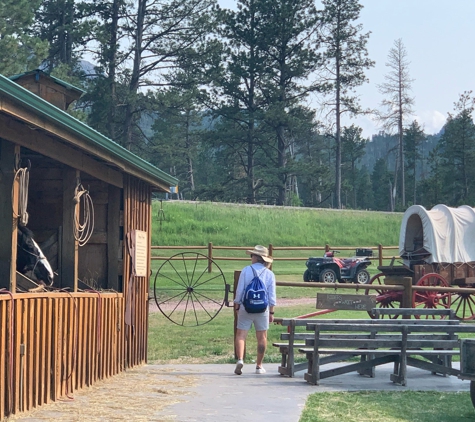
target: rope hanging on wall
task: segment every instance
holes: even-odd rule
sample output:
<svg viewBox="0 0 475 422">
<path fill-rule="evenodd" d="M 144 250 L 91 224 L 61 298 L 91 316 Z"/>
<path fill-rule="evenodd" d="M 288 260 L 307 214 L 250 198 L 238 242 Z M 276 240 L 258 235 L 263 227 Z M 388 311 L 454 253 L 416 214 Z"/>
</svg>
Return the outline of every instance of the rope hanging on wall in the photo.
<svg viewBox="0 0 475 422">
<path fill-rule="evenodd" d="M 78 241 L 79 246 L 84 246 L 89 240 L 92 235 L 94 228 L 94 209 L 93 202 L 89 194 L 89 191 L 84 188 L 80 182 L 75 189 L 74 201 L 79 205 L 74 208 L 74 236 L 76 241 Z M 82 216 L 82 222 L 81 219 L 81 214 Z"/>
<path fill-rule="evenodd" d="M 16 168 L 12 190 L 12 204 L 14 204 L 14 189 L 15 183 L 18 179 L 19 187 L 18 216 L 13 210 L 14 217 L 19 219 L 19 224 L 23 226 L 27 225 L 29 216 L 27 210 L 28 202 L 29 180 L 30 163 L 28 160 L 28 166 L 24 168 L 19 167 L 21 160 L 16 160 Z"/>
</svg>

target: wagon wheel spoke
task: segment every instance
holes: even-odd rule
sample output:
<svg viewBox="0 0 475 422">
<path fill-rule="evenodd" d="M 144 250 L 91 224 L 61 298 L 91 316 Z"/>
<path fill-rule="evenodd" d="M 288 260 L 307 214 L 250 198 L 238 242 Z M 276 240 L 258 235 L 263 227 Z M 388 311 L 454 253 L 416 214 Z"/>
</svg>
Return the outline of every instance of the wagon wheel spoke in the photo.
<svg viewBox="0 0 475 422">
<path fill-rule="evenodd" d="M 457 318 L 463 320 L 473 320 L 475 317 L 475 300 L 472 294 L 468 293 L 453 294 L 454 299 L 452 302 L 452 307 L 455 311 Z"/>
<path fill-rule="evenodd" d="M 212 260 L 213 268 L 213 274 L 208 273 L 209 258 L 203 254 L 192 252 L 185 252 L 174 255 L 165 261 L 159 268 L 156 273 L 153 287 L 155 303 L 162 314 L 173 323 L 183 326 L 196 326 L 206 324 L 216 317 L 224 305 L 226 289 L 226 284 L 224 275 L 220 268 Z"/>
<path fill-rule="evenodd" d="M 376 303 L 376 307 L 381 308 L 400 308 L 400 293 L 389 290 L 381 288 L 382 289 L 368 290 L 364 291 L 366 295 L 373 294 L 373 291 L 377 293 Z M 368 284 L 375 285 L 384 285 L 384 273 L 378 273 L 370 279 Z M 398 318 L 398 315 L 391 316 L 383 315 L 382 318 L 388 318 L 393 319 Z M 368 311 L 368 315 L 374 320 L 377 316 L 370 311 Z"/>
<path fill-rule="evenodd" d="M 414 291 L 413 296 L 413 308 L 432 309 L 450 309 L 452 304 L 451 293 L 447 292 L 441 292 L 434 290 L 423 290 L 419 291 Z M 436 273 L 430 273 L 423 276 L 416 284 L 417 286 L 436 287 L 449 287 L 449 285 L 443 277 Z M 416 315 L 415 318 L 420 319 L 436 319 L 445 318 L 445 315 L 440 316 L 432 315 L 420 316 Z"/>
</svg>

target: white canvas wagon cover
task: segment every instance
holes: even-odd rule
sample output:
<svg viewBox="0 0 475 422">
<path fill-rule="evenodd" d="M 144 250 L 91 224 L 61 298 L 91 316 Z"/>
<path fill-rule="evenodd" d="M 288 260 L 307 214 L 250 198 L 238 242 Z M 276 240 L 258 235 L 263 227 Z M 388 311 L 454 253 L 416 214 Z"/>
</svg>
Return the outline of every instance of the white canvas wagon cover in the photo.
<svg viewBox="0 0 475 422">
<path fill-rule="evenodd" d="M 466 205 L 455 208 L 440 204 L 427 211 L 423 206 L 415 205 L 408 208 L 404 214 L 400 230 L 399 247 L 399 255 L 407 261 L 423 259 L 426 263 L 466 263 L 475 261 L 475 209 Z"/>
</svg>

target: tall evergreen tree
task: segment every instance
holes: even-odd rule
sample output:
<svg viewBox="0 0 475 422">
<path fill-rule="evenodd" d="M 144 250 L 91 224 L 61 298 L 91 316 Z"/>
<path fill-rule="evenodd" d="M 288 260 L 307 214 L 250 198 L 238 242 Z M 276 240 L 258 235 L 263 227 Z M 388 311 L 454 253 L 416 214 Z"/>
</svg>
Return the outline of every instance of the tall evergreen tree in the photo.
<svg viewBox="0 0 475 422">
<path fill-rule="evenodd" d="M 142 92 L 147 89 L 169 86 L 169 82 L 163 77 L 176 67 L 178 58 L 186 51 L 204 40 L 210 30 L 210 12 L 215 3 L 215 0 L 168 0 L 161 2 L 146 0 L 140 0 L 129 6 L 128 23 L 124 28 L 128 35 L 131 46 L 127 52 L 130 61 L 126 63 L 130 71 L 125 71 L 123 75 L 128 91 L 124 111 L 122 145 L 129 149 L 139 152 L 143 145 L 143 139 L 139 123 L 143 107 Z"/>
<path fill-rule="evenodd" d="M 227 11 L 224 17 L 223 34 L 226 43 L 225 72 L 222 78 L 217 82 L 219 95 L 226 99 L 219 112 L 222 117 L 234 119 L 236 128 L 240 127 L 243 133 L 238 142 L 244 154 L 241 159 L 247 179 L 247 202 L 255 202 L 257 188 L 261 188 L 260 177 L 255 177 L 256 167 L 266 167 L 266 184 L 274 186 L 278 193 L 276 202 L 281 205 L 285 203 L 288 178 L 287 163 L 291 156 L 292 130 L 300 125 L 299 119 L 304 115 L 292 110 L 311 88 L 304 83 L 310 72 L 314 70 L 318 60 L 311 48 L 311 40 L 315 30 L 315 10 L 312 1 L 301 1 L 239 0 L 237 12 Z M 274 133 L 274 142 L 268 138 L 269 130 L 262 127 L 264 121 Z M 264 151 L 263 160 L 256 164 L 256 156 L 260 151 Z"/>
<path fill-rule="evenodd" d="M 404 208 L 406 203 L 405 194 L 405 166 L 404 153 L 403 130 L 405 121 L 413 112 L 412 107 L 414 103 L 414 98 L 410 96 L 412 79 L 409 74 L 409 63 L 407 60 L 407 52 L 401 39 L 394 41 L 394 47 L 390 49 L 386 66 L 390 69 L 389 73 L 385 76 L 385 82 L 378 86 L 380 93 L 386 96 L 382 103 L 382 107 L 386 110 L 379 113 L 379 118 L 383 122 L 384 128 L 388 130 L 397 129 L 398 139 L 398 153 L 395 167 L 391 209 L 394 210 L 396 203 L 397 187 L 399 178 L 401 185 L 401 197 L 402 207 Z"/>
<path fill-rule="evenodd" d="M 417 121 L 413 121 L 411 125 L 408 128 L 404 129 L 404 143 L 406 166 L 411 172 L 412 184 L 413 204 L 417 204 L 417 187 L 418 181 L 417 174 L 421 167 L 420 165 L 423 158 L 421 150 L 422 145 L 426 137 L 422 129 L 419 125 Z"/>
<path fill-rule="evenodd" d="M 290 191 L 289 186 L 289 175 L 286 169 L 287 163 L 291 157 L 292 133 L 295 127 L 299 126 L 300 113 L 292 113 L 291 109 L 307 96 L 316 87 L 307 83 L 309 76 L 320 64 L 320 58 L 315 44 L 318 20 L 313 0 L 259 0 L 263 37 L 259 40 L 266 57 L 266 73 L 262 86 L 263 94 L 268 103 L 268 109 L 266 115 L 266 121 L 274 130 L 276 138 L 275 149 L 277 153 L 276 165 L 277 171 L 277 187 L 278 193 L 277 204 L 283 206 L 286 202 L 286 191 Z"/>
<path fill-rule="evenodd" d="M 372 172 L 371 179 L 373 191 L 374 209 L 379 210 L 386 211 L 390 211 L 390 190 L 391 186 L 390 179 L 390 174 L 387 168 L 385 160 L 382 158 L 377 160 Z"/>
<path fill-rule="evenodd" d="M 368 81 L 363 71 L 373 66 L 374 62 L 368 58 L 366 46 L 370 33 L 361 33 L 363 28 L 361 24 L 354 24 L 359 18 L 362 5 L 356 0 L 321 0 L 324 7 L 322 14 L 322 21 L 321 40 L 323 48 L 324 70 L 321 76 L 321 90 L 331 96 L 330 100 L 325 103 L 329 107 L 334 117 L 332 120 L 334 128 L 331 132 L 335 134 L 336 151 L 335 166 L 335 191 L 336 207 L 341 209 L 341 161 L 342 153 L 341 130 L 341 119 L 343 114 L 348 112 L 353 115 L 362 112 L 354 92 L 355 88 Z"/>
<path fill-rule="evenodd" d="M 3 0 L 0 4 L 0 73 L 6 76 L 9 76 L 37 68 L 46 56 L 47 48 L 47 42 L 34 37 L 32 29 L 35 13 L 42 1 L 38 0 Z"/>
<path fill-rule="evenodd" d="M 94 54 L 98 65 L 96 69 L 97 77 L 91 80 L 88 99 L 91 111 L 89 118 L 89 123 L 98 130 L 105 134 L 118 143 L 122 136 L 122 131 L 123 114 L 118 104 L 125 104 L 125 84 L 121 84 L 120 67 L 127 57 L 120 45 L 125 36 L 124 28 L 127 11 L 127 4 L 125 0 L 111 0 L 98 3 L 92 16 L 96 18 L 96 23 L 93 27 L 93 33 L 96 44 Z"/>
<path fill-rule="evenodd" d="M 459 99 L 455 104 L 455 110 L 456 114 L 449 114 L 445 129 L 440 141 L 441 150 L 443 151 L 444 175 L 445 196 L 450 204 L 457 205 L 471 203 L 475 201 L 475 154 L 475 125 L 472 116 L 475 106 L 475 99 L 472 95 L 472 91 L 467 91 L 460 95 Z"/>
<path fill-rule="evenodd" d="M 225 130 L 221 142 L 228 147 L 229 152 L 233 151 L 240 164 L 245 175 L 245 182 L 246 202 L 251 203 L 256 203 L 256 192 L 261 186 L 256 177 L 256 168 L 255 157 L 263 142 L 262 131 L 262 112 L 266 105 L 259 89 L 263 75 L 266 61 L 260 43 L 263 34 L 259 14 L 259 0 L 239 0 L 237 11 L 225 10 L 222 15 L 223 22 L 220 33 L 224 40 L 223 59 L 223 71 L 220 77 L 214 81 L 215 95 L 214 113 L 217 118 L 227 120 L 220 122 L 219 127 Z"/>
<path fill-rule="evenodd" d="M 71 73 L 76 71 L 75 67 L 80 56 L 79 51 L 88 43 L 91 31 L 90 20 L 86 19 L 91 12 L 91 4 L 86 0 L 81 1 L 69 0 L 44 0 L 36 14 L 36 25 L 35 32 L 39 38 L 48 42 L 49 48 L 48 55 L 43 64 L 47 72 L 51 72 L 60 64 L 65 64 L 71 69 Z"/>
<path fill-rule="evenodd" d="M 341 176 L 345 183 L 345 179 L 352 192 L 352 207 L 356 209 L 358 206 L 358 199 L 357 195 L 358 187 L 358 173 L 356 165 L 359 160 L 363 157 L 367 140 L 362 137 L 362 128 L 352 125 L 349 127 L 344 127 L 342 133 L 342 166 L 345 173 Z"/>
</svg>

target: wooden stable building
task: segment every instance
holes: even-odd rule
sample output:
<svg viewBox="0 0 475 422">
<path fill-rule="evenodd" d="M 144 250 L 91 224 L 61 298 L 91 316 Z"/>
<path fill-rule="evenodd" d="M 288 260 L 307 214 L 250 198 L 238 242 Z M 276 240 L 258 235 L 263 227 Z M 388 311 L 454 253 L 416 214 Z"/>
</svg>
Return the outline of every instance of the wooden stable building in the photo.
<svg viewBox="0 0 475 422">
<path fill-rule="evenodd" d="M 29 410 L 55 400 L 69 397 L 77 390 L 129 368 L 146 362 L 151 230 L 151 191 L 168 192 L 178 181 L 68 114 L 65 109 L 83 93 L 75 87 L 37 70 L 11 79 L 0 76 L 0 419 Z M 46 289 L 36 288 L 33 282 L 16 271 L 18 223 L 26 223 L 55 271 L 53 287 Z M 89 231 L 86 239 L 82 237 L 85 225 Z"/>
</svg>

